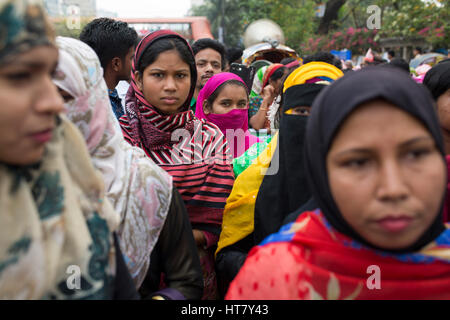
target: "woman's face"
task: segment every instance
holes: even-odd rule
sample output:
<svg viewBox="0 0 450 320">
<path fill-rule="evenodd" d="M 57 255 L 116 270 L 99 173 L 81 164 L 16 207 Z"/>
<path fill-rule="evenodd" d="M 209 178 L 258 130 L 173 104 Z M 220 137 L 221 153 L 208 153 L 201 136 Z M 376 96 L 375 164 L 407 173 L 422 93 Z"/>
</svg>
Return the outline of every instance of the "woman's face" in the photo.
<svg viewBox="0 0 450 320">
<path fill-rule="evenodd" d="M 48 46 L 40 46 L 17 56 L 9 63 L 0 67 L 0 162 L 16 165 L 29 165 L 40 161 L 43 155 L 46 143 L 51 140 L 53 131 L 56 125 L 56 115 L 63 110 L 63 102 L 52 80 L 52 75 L 56 68 L 58 61 L 58 49 Z"/>
<path fill-rule="evenodd" d="M 248 97 L 247 92 L 245 88 L 239 85 L 231 84 L 226 84 L 222 89 L 213 103 L 212 108 L 208 105 L 207 100 L 204 101 L 204 114 L 225 114 L 235 109 L 243 109 L 247 108 L 248 104 Z"/>
<path fill-rule="evenodd" d="M 446 181 L 446 167 L 431 135 L 420 122 L 407 113 L 384 101 L 378 100 L 363 105 L 353 112 L 343 124 L 332 144 L 327 157 L 327 167 L 330 187 L 335 201 L 343 217 L 356 232 L 373 245 L 386 249 L 403 249 L 415 243 L 431 225 L 435 219 L 443 199 Z"/>
<path fill-rule="evenodd" d="M 288 113 L 288 114 L 302 116 L 306 117 L 310 116 L 311 111 L 311 107 L 309 106 L 298 106 L 291 108 Z"/>
<path fill-rule="evenodd" d="M 287 68 L 284 72 L 282 77 L 276 80 L 269 79 L 269 84 L 273 86 L 275 90 L 275 94 L 276 96 L 280 94 L 281 94 L 282 87 L 283 83 L 283 79 L 284 79 L 288 72 Z"/>
<path fill-rule="evenodd" d="M 437 100 L 437 104 L 439 120 L 441 125 L 442 129 L 448 133 L 450 133 L 450 89 L 449 89 L 443 93 Z"/>
<path fill-rule="evenodd" d="M 136 82 L 139 89 L 143 94 L 148 103 L 155 107 L 163 114 L 169 115 L 176 114 L 185 102 L 189 94 L 191 86 L 191 72 L 188 64 L 183 61 L 177 51 L 175 49 L 162 52 L 154 62 L 145 68 L 142 76 L 137 70 L 135 76 Z"/>
</svg>

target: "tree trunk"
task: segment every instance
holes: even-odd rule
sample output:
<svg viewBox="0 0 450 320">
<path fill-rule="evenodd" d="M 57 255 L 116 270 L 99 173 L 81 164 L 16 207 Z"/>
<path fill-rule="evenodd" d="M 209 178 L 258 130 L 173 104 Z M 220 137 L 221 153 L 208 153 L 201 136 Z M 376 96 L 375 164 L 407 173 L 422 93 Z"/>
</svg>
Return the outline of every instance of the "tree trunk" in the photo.
<svg viewBox="0 0 450 320">
<path fill-rule="evenodd" d="M 328 34 L 330 28 L 333 21 L 337 20 L 338 16 L 338 12 L 341 7 L 345 4 L 346 0 L 329 0 L 326 5 L 326 9 L 323 18 L 321 19 L 318 31 L 319 34 Z"/>
</svg>

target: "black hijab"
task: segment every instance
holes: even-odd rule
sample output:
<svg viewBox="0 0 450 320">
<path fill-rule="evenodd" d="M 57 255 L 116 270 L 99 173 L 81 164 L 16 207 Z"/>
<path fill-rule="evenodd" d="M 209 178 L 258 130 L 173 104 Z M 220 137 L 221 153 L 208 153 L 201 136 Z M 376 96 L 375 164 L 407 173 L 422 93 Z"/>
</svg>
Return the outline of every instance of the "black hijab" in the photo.
<svg viewBox="0 0 450 320">
<path fill-rule="evenodd" d="M 359 235 L 345 220 L 341 214 L 332 196 L 329 184 L 326 163 L 326 158 L 334 138 L 340 126 L 352 112 L 362 104 L 378 98 L 386 100 L 421 121 L 433 137 L 445 163 L 445 155 L 443 142 L 438 121 L 429 92 L 424 88 L 415 83 L 406 73 L 401 73 L 386 67 L 369 67 L 360 71 L 348 74 L 321 92 L 314 102 L 307 128 L 305 148 L 306 166 L 310 188 L 314 198 L 328 221 L 336 230 L 370 247 L 374 247 Z M 416 251 L 429 243 L 439 236 L 444 230 L 442 211 L 444 199 L 442 199 L 441 208 L 434 222 L 424 234 L 410 247 L 399 250 L 389 250 L 393 252 L 409 252 Z"/>
<path fill-rule="evenodd" d="M 312 197 L 308 187 L 306 173 L 304 169 L 304 160 L 303 153 L 308 117 L 304 116 L 284 114 L 286 111 L 297 106 L 311 106 L 314 100 L 320 92 L 327 85 L 310 83 L 292 86 L 283 94 L 282 111 L 278 143 L 273 157 L 278 160 L 279 167 L 277 173 L 273 175 L 266 175 L 263 180 L 258 193 L 255 205 L 254 230 L 254 237 L 255 243 L 259 243 L 264 240 L 267 236 L 278 231 L 287 215 L 291 213 L 308 201 Z"/>
</svg>

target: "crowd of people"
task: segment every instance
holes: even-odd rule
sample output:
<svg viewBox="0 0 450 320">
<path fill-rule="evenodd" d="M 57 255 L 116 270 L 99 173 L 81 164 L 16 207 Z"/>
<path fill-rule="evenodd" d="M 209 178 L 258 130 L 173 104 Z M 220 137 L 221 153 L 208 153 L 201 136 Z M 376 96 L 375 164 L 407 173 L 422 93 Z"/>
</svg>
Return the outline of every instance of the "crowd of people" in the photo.
<svg viewBox="0 0 450 320">
<path fill-rule="evenodd" d="M 170 30 L 160 30 L 141 37 L 125 22 L 107 18 L 96 18 L 84 27 L 78 39 L 56 36 L 42 7 L 29 0 L 0 0 L 0 93 L 0 299 L 151 299 L 155 300 L 354 299 L 450 299 L 450 117 L 450 58 L 418 70 L 420 75 L 412 74 L 406 61 L 391 56 L 389 61 L 379 61 L 379 56 L 368 56 L 360 68 L 323 51 L 298 59 L 290 57 L 276 63 L 261 59 L 252 63 L 256 73 L 251 85 L 231 70 L 232 63 L 241 62 L 242 50 L 226 47 L 215 39 L 199 39 L 191 45 L 184 37 Z M 368 285 L 368 270 L 375 265 L 382 272 L 376 289 Z M 261 130 L 270 135 L 254 135 Z"/>
</svg>

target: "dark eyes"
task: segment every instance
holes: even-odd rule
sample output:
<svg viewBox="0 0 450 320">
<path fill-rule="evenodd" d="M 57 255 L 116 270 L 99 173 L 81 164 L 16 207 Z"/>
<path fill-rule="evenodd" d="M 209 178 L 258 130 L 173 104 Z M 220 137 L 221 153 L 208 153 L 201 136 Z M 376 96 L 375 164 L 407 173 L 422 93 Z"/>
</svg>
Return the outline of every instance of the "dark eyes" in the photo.
<svg viewBox="0 0 450 320">
<path fill-rule="evenodd" d="M 406 158 L 411 160 L 415 160 L 420 159 L 429 154 L 432 152 L 430 149 L 426 148 L 422 148 L 418 149 L 412 150 L 406 153 Z"/>
<path fill-rule="evenodd" d="M 360 169 L 367 165 L 369 162 L 370 161 L 369 158 L 356 158 L 358 159 L 353 159 L 343 162 L 342 165 L 344 167 L 354 169 Z"/>
<path fill-rule="evenodd" d="M 44 74 L 39 71 L 23 70 L 25 71 L 21 71 L 11 72 L 7 74 L 6 73 L 6 78 L 9 80 L 18 84 L 24 84 L 30 81 L 34 78 L 38 79 L 37 77 Z M 48 76 L 53 79 L 56 75 L 57 71 L 57 69 L 55 68 L 48 72 Z"/>
<path fill-rule="evenodd" d="M 32 73 L 30 72 L 14 72 L 16 73 L 11 73 L 7 75 L 7 78 L 12 81 L 25 81 L 31 79 L 32 75 Z"/>
<path fill-rule="evenodd" d="M 341 165 L 346 168 L 360 170 L 368 167 L 372 164 L 374 160 L 370 157 L 356 157 L 342 162 Z M 402 154 L 402 158 L 409 162 L 413 162 L 419 161 L 423 159 L 428 155 L 429 155 L 434 151 L 430 148 L 419 148 L 415 149 L 412 149 Z"/>
<path fill-rule="evenodd" d="M 152 73 L 151 76 L 156 78 L 160 79 L 164 78 L 165 75 L 162 73 Z M 178 79 L 183 79 L 187 77 L 188 75 L 184 73 L 180 73 L 175 75 L 175 77 Z"/>
<path fill-rule="evenodd" d="M 296 107 L 292 109 L 292 114 L 296 115 L 309 116 L 310 114 L 310 108 L 302 107 Z"/>
</svg>

